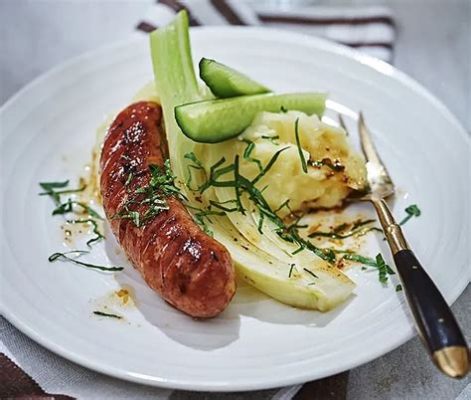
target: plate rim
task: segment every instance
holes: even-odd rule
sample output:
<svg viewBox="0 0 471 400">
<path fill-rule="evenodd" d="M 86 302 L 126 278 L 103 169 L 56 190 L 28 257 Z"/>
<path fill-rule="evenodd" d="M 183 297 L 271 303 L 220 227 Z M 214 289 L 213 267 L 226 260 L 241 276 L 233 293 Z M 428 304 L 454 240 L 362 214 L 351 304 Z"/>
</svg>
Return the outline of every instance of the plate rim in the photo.
<svg viewBox="0 0 471 400">
<path fill-rule="evenodd" d="M 45 348 L 66 359 L 97 372 L 128 381 L 162 388 L 214 392 L 258 390 L 292 385 L 302 383 L 338 373 L 351 369 L 375 359 L 395 349 L 416 335 L 415 331 L 410 324 L 405 332 L 380 350 L 364 355 L 341 367 L 334 367 L 317 374 L 311 372 L 300 373 L 293 377 L 281 378 L 245 384 L 206 380 L 197 383 L 193 380 L 175 379 L 169 379 L 142 374 L 138 374 L 108 365 L 90 361 L 76 352 L 63 347 L 48 339 L 43 337 L 11 309 L 5 306 L 2 296 L 0 296 L 0 313 L 18 330 Z M 451 123 L 467 145 L 471 145 L 471 138 L 462 124 L 443 102 L 417 81 L 395 67 L 385 62 L 343 45 L 310 35 L 271 28 L 262 27 L 206 26 L 191 28 L 190 33 L 197 31 L 205 31 L 215 33 L 223 31 L 252 31 L 256 33 L 271 33 L 275 35 L 289 36 L 294 40 L 360 63 L 394 80 L 398 81 L 434 106 Z M 51 79 L 73 65 L 105 52 L 109 52 L 121 47 L 126 47 L 138 42 L 146 40 L 146 36 L 129 35 L 130 37 L 104 45 L 68 59 L 43 73 L 25 85 L 9 98 L 0 107 L 0 119 L 8 113 L 9 109 L 26 94 L 44 81 Z M 464 279 L 453 286 L 454 291 L 448 293 L 449 304 L 454 303 L 470 282 Z M 0 238 L 4 239 L 5 233 L 1 225 L 0 230 Z"/>
</svg>

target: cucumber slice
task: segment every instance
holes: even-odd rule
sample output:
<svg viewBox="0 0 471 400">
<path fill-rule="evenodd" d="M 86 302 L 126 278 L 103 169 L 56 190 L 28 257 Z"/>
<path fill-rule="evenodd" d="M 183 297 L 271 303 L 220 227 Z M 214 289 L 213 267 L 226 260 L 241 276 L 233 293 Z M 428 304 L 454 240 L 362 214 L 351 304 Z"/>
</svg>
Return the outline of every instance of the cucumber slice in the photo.
<svg viewBox="0 0 471 400">
<path fill-rule="evenodd" d="M 321 93 L 295 93 L 281 95 L 267 94 L 248 96 L 243 96 L 227 99 L 222 99 L 190 103 L 175 107 L 175 117 L 178 124 L 184 134 L 196 142 L 209 143 L 221 142 L 237 136 L 249 126 L 257 114 L 262 111 L 275 112 L 293 110 L 301 111 L 310 114 L 316 114 L 320 116 L 324 113 L 326 95 Z"/>
<path fill-rule="evenodd" d="M 202 58 L 199 63 L 200 76 L 216 97 L 223 98 L 227 98 L 245 95 L 251 95 L 271 92 L 268 88 L 251 79 L 245 75 L 229 67 L 214 60 Z"/>
</svg>

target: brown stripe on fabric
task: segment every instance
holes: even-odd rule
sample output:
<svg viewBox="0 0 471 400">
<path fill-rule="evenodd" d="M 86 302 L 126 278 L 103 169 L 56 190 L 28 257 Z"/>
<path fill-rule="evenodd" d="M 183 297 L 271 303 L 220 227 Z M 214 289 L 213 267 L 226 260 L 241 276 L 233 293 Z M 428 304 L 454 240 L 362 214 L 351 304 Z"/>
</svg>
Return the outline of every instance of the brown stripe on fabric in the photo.
<svg viewBox="0 0 471 400">
<path fill-rule="evenodd" d="M 0 375 L 1 389 L 0 394 L 2 398 L 14 397 L 27 394 L 30 395 L 43 395 L 45 393 L 40 386 L 8 357 L 4 354 L 0 352 Z"/>
<path fill-rule="evenodd" d="M 395 23 L 392 17 L 388 16 L 355 17 L 341 18 L 343 17 L 318 17 L 298 16 L 276 15 L 259 13 L 258 16 L 261 21 L 267 23 L 281 23 L 315 25 L 329 25 L 333 24 L 346 25 L 357 25 L 377 23 L 382 23 L 390 25 L 394 27 Z"/>
<path fill-rule="evenodd" d="M 0 398 L 5 399 L 44 400 L 48 399 L 67 400 L 74 400 L 74 398 L 69 396 L 63 395 L 49 394 L 44 391 L 34 379 L 27 374 L 8 357 L 4 354 L 0 352 Z"/>
<path fill-rule="evenodd" d="M 212 5 L 218 10 L 231 25 L 246 25 L 244 21 L 240 18 L 230 5 L 224 0 L 211 0 Z"/>
<path fill-rule="evenodd" d="M 339 41 L 338 43 L 344 44 L 344 45 L 355 48 L 362 47 L 379 47 L 386 48 L 392 50 L 394 45 L 390 42 L 347 42 Z"/>
<path fill-rule="evenodd" d="M 136 29 L 144 32 L 149 33 L 157 29 L 158 28 L 154 25 L 144 21 L 141 21 L 136 27 Z"/>
<path fill-rule="evenodd" d="M 177 0 L 157 0 L 157 3 L 160 3 L 165 5 L 172 9 L 173 11 L 178 12 L 184 9 L 188 12 L 190 26 L 197 26 L 201 25 L 197 19 L 193 16 L 190 10 Z"/>
</svg>

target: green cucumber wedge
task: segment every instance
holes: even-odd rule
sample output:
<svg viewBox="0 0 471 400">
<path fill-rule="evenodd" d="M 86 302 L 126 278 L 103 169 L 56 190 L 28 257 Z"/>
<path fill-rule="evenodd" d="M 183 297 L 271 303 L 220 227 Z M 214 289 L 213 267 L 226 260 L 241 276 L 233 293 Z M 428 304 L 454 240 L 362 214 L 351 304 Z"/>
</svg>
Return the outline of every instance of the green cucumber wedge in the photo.
<svg viewBox="0 0 471 400">
<path fill-rule="evenodd" d="M 234 69 L 211 59 L 202 58 L 199 63 L 200 77 L 206 84 L 214 95 L 219 98 L 227 98 L 245 95 L 251 95 L 271 92 L 269 89 Z"/>
<path fill-rule="evenodd" d="M 241 133 L 250 125 L 257 114 L 262 111 L 275 112 L 294 110 L 301 111 L 309 115 L 316 114 L 320 116 L 324 113 L 326 95 L 322 93 L 295 93 L 282 95 L 264 94 L 196 102 L 182 105 L 175 107 L 175 118 L 182 132 L 193 141 L 205 143 L 215 143 L 224 141 L 237 136 Z"/>
</svg>

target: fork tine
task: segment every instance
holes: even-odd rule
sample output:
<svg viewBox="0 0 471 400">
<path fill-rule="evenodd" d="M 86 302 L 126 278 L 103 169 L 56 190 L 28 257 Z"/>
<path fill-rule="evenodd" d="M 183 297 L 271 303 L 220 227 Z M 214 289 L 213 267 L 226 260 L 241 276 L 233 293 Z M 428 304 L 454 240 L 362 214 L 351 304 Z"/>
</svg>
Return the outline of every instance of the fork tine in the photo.
<svg viewBox="0 0 471 400">
<path fill-rule="evenodd" d="M 360 142 L 362 150 L 367 162 L 371 162 L 379 164 L 384 166 L 377 152 L 373 141 L 370 133 L 366 125 L 364 117 L 362 112 L 360 110 L 359 114 L 358 125 L 358 129 L 360 138 Z"/>
<path fill-rule="evenodd" d="M 364 155 L 366 159 L 367 163 L 375 164 L 380 167 L 387 176 L 390 183 L 393 184 L 391 177 L 385 165 L 382 161 L 376 149 L 372 138 L 369 130 L 366 125 L 364 116 L 361 110 L 359 113 L 358 128 L 360 139 L 361 148 Z"/>
<path fill-rule="evenodd" d="M 349 132 L 344 120 L 342 114 L 339 113 L 338 116 L 339 125 L 343 128 L 346 133 L 347 136 L 349 136 Z"/>
</svg>

